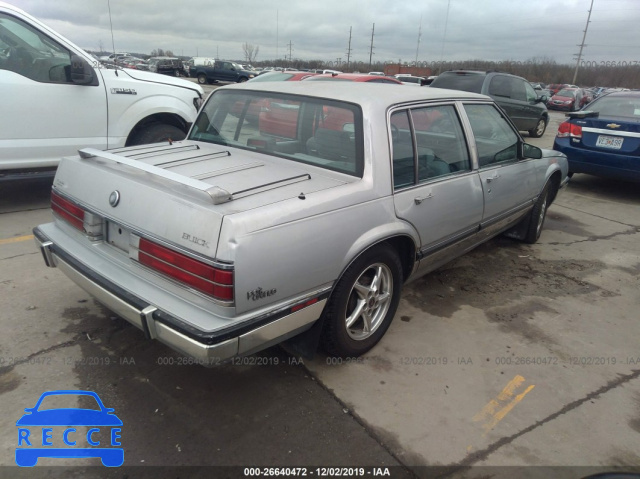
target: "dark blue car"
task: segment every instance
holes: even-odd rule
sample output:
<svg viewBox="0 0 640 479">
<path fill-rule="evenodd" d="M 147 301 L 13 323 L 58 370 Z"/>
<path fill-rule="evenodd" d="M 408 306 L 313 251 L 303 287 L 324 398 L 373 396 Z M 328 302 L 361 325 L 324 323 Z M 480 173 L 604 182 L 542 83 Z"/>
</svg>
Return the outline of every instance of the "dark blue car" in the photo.
<svg viewBox="0 0 640 479">
<path fill-rule="evenodd" d="M 583 110 L 568 114 L 569 119 L 559 126 L 553 149 L 565 153 L 568 159 L 570 173 L 585 173 L 593 175 L 636 182 L 640 182 L 640 91 L 622 91 L 606 94 L 596 99 Z"/>
<path fill-rule="evenodd" d="M 104 466 L 117 467 L 122 465 L 124 460 L 124 452 L 120 445 L 120 427 L 124 423 L 113 413 L 114 409 L 105 407 L 97 394 L 91 391 L 75 390 L 57 390 L 43 393 L 34 407 L 25 409 L 26 414 L 19 419 L 16 424 L 19 428 L 18 446 L 16 450 L 16 463 L 20 466 L 26 467 L 35 466 L 40 457 L 59 458 L 100 458 Z M 94 398 L 100 409 L 68 408 L 60 408 L 39 410 L 46 397 L 63 395 L 89 396 Z M 53 447 L 53 427 L 63 426 L 67 427 L 61 437 L 66 447 Z M 107 448 L 92 436 L 100 432 L 101 427 L 110 429 L 110 442 Z M 80 435 L 73 426 L 86 426 L 91 427 L 84 436 Z M 93 447 L 75 447 L 79 442 L 84 443 L 85 436 L 87 444 Z"/>
</svg>

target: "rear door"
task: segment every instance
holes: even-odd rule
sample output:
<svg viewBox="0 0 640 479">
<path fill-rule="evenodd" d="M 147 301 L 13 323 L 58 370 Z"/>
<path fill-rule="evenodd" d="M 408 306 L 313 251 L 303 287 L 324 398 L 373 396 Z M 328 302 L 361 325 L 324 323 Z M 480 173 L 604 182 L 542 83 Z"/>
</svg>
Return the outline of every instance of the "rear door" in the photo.
<svg viewBox="0 0 640 479">
<path fill-rule="evenodd" d="M 450 246 L 475 236 L 482 218 L 483 208 L 483 192 L 477 172 L 473 171 L 463 130 L 455 104 L 449 103 L 438 105 L 396 110 L 390 117 L 392 149 L 395 211 L 397 216 L 410 222 L 420 234 L 419 257 L 428 257 Z"/>
</svg>

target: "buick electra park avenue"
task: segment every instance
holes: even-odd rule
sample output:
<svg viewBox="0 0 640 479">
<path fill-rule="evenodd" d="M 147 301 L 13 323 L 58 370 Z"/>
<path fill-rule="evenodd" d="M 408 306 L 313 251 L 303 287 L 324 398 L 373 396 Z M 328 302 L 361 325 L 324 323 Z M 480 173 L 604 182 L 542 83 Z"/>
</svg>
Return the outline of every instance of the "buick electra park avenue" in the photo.
<svg viewBox="0 0 640 479">
<path fill-rule="evenodd" d="M 458 91 L 349 82 L 253 82 L 216 88 L 200 112 L 185 140 L 105 150 L 86 148 L 61 161 L 52 188 L 53 221 L 33 229 L 47 266 L 58 268 L 103 304 L 142 330 L 144 334 L 208 365 L 253 353 L 286 340 L 303 345 L 310 352 L 321 346 L 330 356 L 355 357 L 364 354 L 382 339 L 395 315 L 404 284 L 439 267 L 499 234 L 533 244 L 541 235 L 547 210 L 567 181 L 568 165 L 564 154 L 527 145 L 505 113 L 488 96 Z"/>
</svg>

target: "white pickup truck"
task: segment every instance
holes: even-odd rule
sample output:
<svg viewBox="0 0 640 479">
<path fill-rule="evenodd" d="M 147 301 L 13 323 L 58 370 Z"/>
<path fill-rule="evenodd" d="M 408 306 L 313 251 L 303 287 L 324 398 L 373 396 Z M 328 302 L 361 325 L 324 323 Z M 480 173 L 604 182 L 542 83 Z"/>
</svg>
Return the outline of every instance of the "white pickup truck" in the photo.
<svg viewBox="0 0 640 479">
<path fill-rule="evenodd" d="M 0 85 L 2 109 L 0 116 L 0 180 L 39 175 L 53 175 L 62 156 L 75 155 L 78 149 L 90 146 L 102 150 L 161 141 L 183 139 L 195 118 L 204 96 L 202 88 L 193 82 L 137 70 L 107 68 L 89 54 L 30 15 L 8 3 L 0 2 Z"/>
</svg>

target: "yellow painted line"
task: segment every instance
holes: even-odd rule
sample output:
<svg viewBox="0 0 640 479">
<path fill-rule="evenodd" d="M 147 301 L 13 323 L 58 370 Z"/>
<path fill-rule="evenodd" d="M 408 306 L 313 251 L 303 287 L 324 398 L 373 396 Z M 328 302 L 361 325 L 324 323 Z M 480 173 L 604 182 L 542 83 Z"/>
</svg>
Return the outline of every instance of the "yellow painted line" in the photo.
<svg viewBox="0 0 640 479">
<path fill-rule="evenodd" d="M 12 238 L 0 239 L 0 245 L 1 245 L 20 242 L 24 241 L 33 240 L 34 236 L 35 235 L 26 235 L 24 236 L 16 237 Z"/>
<path fill-rule="evenodd" d="M 474 422 L 484 421 L 483 427 L 485 434 L 494 428 L 535 386 L 533 385 L 528 386 L 522 393 L 518 394 L 514 397 L 514 393 L 522 386 L 525 380 L 521 375 L 516 375 L 495 398 L 488 402 L 480 412 L 473 417 Z"/>
</svg>

